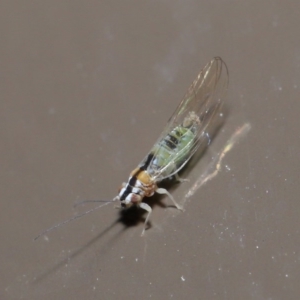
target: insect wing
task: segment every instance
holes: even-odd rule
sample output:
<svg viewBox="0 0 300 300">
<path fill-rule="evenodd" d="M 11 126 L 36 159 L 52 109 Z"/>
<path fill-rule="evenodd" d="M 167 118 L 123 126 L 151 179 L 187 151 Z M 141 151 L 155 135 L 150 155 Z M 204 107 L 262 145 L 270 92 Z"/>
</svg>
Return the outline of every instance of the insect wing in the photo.
<svg viewBox="0 0 300 300">
<path fill-rule="evenodd" d="M 225 98 L 223 98 L 228 86 L 228 70 L 226 65 L 220 57 L 215 57 L 201 70 L 197 77 L 191 85 L 183 99 L 169 120 L 157 142 L 153 147 L 151 151 L 142 162 L 139 166 L 145 166 L 154 179 L 158 181 L 171 176 L 178 172 L 188 161 L 200 146 L 201 138 L 206 132 L 208 126 L 213 119 L 215 115 L 219 112 Z M 158 167 L 156 161 L 162 150 L 163 145 L 161 141 L 165 140 L 174 129 L 182 127 L 182 124 L 192 111 L 198 116 L 200 122 L 196 125 L 194 137 L 183 147 L 178 151 L 173 151 L 168 158 L 167 163 Z M 184 161 L 181 160 L 184 155 Z"/>
</svg>

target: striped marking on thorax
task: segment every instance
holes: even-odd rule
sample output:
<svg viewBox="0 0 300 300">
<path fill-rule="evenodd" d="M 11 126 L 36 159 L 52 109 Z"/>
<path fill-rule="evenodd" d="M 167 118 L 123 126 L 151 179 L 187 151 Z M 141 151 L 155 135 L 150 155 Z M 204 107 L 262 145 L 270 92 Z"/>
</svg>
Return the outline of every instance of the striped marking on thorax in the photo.
<svg viewBox="0 0 300 300">
<path fill-rule="evenodd" d="M 145 172 L 150 164 L 152 160 L 154 157 L 153 153 L 149 153 L 149 154 L 144 164 L 131 172 L 130 177 L 123 193 L 120 198 L 121 201 L 125 199 L 132 191 L 136 184 L 138 179 L 141 182 L 146 184 L 149 183 L 150 176 Z"/>
</svg>

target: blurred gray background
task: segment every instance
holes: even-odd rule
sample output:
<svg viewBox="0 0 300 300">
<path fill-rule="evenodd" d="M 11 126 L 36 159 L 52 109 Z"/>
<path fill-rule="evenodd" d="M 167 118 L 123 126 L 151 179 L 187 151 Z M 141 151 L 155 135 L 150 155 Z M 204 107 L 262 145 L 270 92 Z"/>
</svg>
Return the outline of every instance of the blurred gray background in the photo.
<svg viewBox="0 0 300 300">
<path fill-rule="evenodd" d="M 214 299 L 299 299 L 300 253 L 299 218 L 300 214 L 299 173 L 300 5 L 300 1 L 199 1 L 193 0 L 177 1 L 53 1 L 2 1 L 0 7 L 0 139 L 1 178 L 0 245 L 0 299 Z M 184 205 L 185 213 L 170 207 L 166 197 L 153 199 L 152 206 L 151 227 L 141 239 L 143 219 L 132 215 L 125 221 L 119 211 L 110 205 L 48 234 L 33 243 L 33 238 L 44 229 L 95 206 L 90 204 L 74 208 L 74 203 L 87 199 L 111 200 L 131 171 L 149 151 L 171 114 L 202 67 L 215 56 L 221 56 L 229 68 L 230 82 L 226 102 L 226 115 L 224 123 L 196 165 L 184 173 L 191 181 L 172 186 L 170 190 L 175 198 Z M 221 170 L 213 179 L 193 190 L 193 196 L 186 197 L 193 187 L 214 170 L 213 162 L 222 157 Z M 228 152 L 225 148 L 228 143 L 232 146 Z"/>
</svg>

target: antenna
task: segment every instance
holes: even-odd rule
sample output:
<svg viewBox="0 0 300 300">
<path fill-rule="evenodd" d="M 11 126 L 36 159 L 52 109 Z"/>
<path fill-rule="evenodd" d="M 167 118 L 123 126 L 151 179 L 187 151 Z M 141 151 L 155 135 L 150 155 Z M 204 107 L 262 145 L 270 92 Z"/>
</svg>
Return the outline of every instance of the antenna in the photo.
<svg viewBox="0 0 300 300">
<path fill-rule="evenodd" d="M 112 201 L 110 200 L 111 201 L 101 200 L 84 200 L 74 204 L 73 206 L 74 208 L 78 206 L 82 205 L 86 203 L 92 203 L 107 202 L 112 202 L 116 200 L 113 199 Z"/>
<path fill-rule="evenodd" d="M 111 203 L 119 199 L 116 196 L 113 200 L 109 201 L 105 201 L 106 203 L 102 204 L 91 209 L 81 214 L 75 216 L 57 224 L 43 231 L 38 235 L 34 238 L 34 242 L 35 241 L 40 237 L 53 230 L 68 223 L 84 216 Z M 84 201 L 77 204 L 75 205 L 83 204 L 81 203 L 88 202 L 104 202 L 104 201 L 98 200 L 87 200 L 89 201 Z"/>
</svg>

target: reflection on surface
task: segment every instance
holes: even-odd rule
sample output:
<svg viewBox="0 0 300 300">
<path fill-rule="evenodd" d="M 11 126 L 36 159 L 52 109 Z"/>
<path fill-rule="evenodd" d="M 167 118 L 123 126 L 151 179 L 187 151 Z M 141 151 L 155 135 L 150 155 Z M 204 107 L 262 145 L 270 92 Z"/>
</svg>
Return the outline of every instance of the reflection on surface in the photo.
<svg viewBox="0 0 300 300">
<path fill-rule="evenodd" d="M 208 181 L 215 177 L 219 172 L 221 168 L 222 161 L 226 154 L 232 149 L 235 144 L 239 141 L 250 131 L 251 127 L 250 123 L 246 123 L 242 126 L 237 128 L 236 130 L 229 139 L 222 150 L 221 151 L 213 160 L 208 166 L 204 173 L 199 177 L 190 189 L 186 194 L 184 198 L 184 203 L 190 197 L 195 194 L 196 191 L 204 184 Z"/>
</svg>

